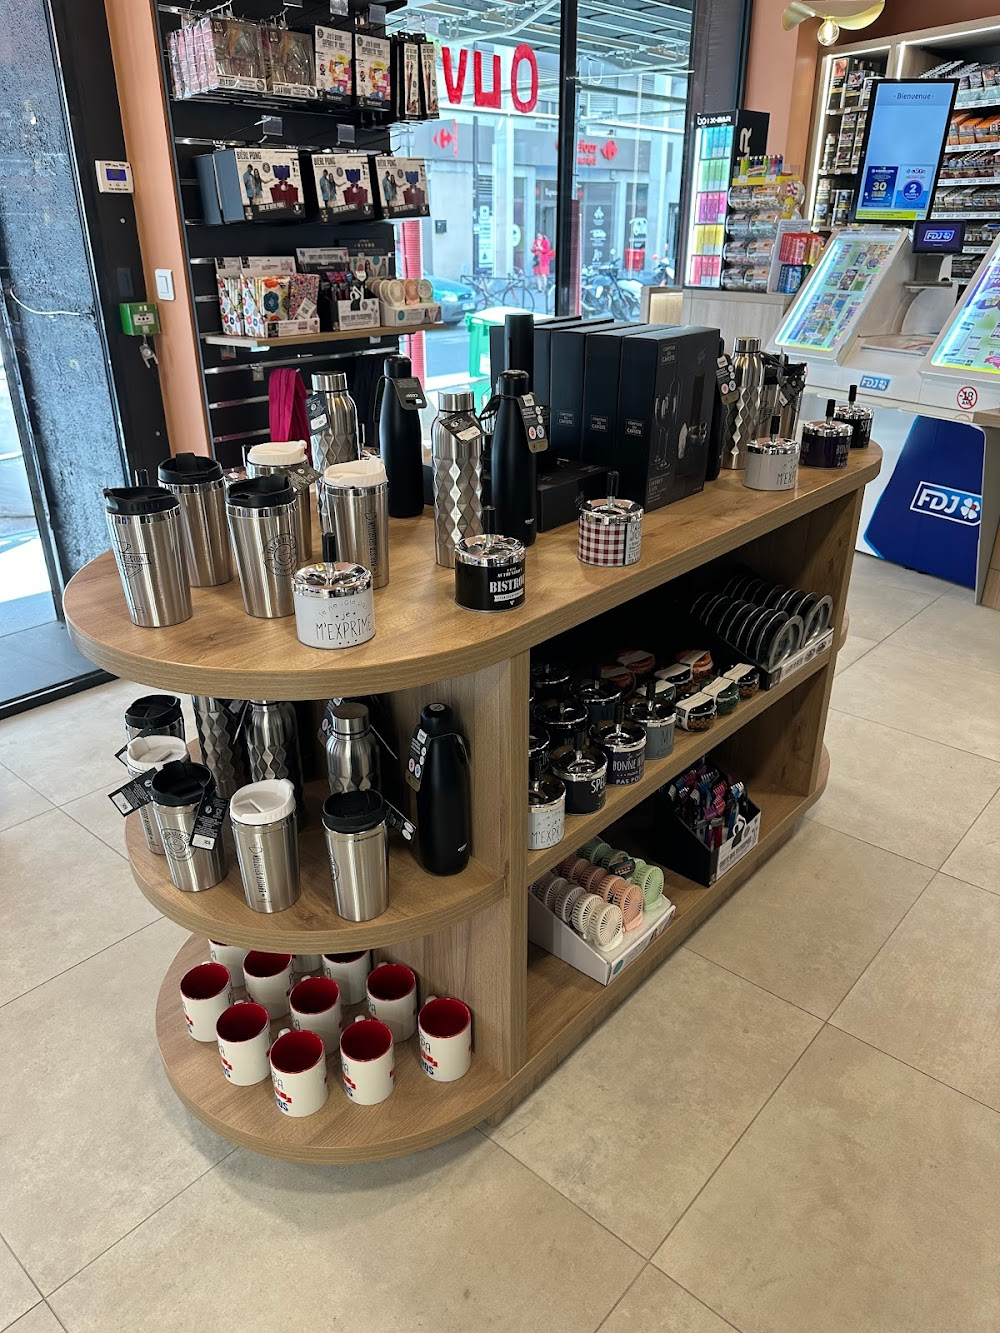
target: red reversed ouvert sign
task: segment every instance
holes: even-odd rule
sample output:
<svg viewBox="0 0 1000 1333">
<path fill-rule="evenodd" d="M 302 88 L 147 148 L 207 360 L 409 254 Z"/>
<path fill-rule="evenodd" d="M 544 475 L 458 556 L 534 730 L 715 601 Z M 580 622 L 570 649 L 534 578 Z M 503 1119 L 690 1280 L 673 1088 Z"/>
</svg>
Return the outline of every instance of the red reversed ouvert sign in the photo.
<svg viewBox="0 0 1000 1333">
<path fill-rule="evenodd" d="M 510 58 L 507 81 L 510 100 L 515 110 L 523 114 L 531 113 L 537 104 L 539 91 L 539 74 L 537 58 L 530 45 L 522 43 L 515 48 Z M 484 70 L 484 53 L 472 50 L 472 90 L 474 106 L 499 110 L 502 104 L 504 85 L 503 61 L 499 52 L 488 55 L 489 67 Z M 467 79 L 470 51 L 463 47 L 458 48 L 442 45 L 441 54 L 446 100 L 453 105 L 462 104 Z"/>
</svg>

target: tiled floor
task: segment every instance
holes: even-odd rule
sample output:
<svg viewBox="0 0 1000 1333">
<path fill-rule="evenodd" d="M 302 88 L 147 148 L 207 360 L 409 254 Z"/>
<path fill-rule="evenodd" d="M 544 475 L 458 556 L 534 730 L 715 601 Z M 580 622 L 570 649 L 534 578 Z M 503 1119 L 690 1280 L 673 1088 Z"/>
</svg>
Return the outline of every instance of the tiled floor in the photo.
<svg viewBox="0 0 1000 1333">
<path fill-rule="evenodd" d="M 574 1333 L 997 1333 L 1000 1314 L 1000 615 L 974 607 L 964 591 L 859 557 L 851 595 L 852 625 L 835 686 L 828 736 L 833 768 L 829 790 L 793 839 L 504 1123 L 404 1161 L 340 1170 L 298 1167 L 235 1150 L 184 1113 L 161 1075 L 151 1028 L 159 978 L 184 932 L 156 916 L 133 886 L 105 791 L 122 774 L 111 753 L 133 686 L 119 682 L 0 724 L 0 1045 L 7 1074 L 0 1090 L 0 1328 L 25 1333 L 168 1333 L 208 1324 L 219 1333 L 336 1327 L 355 1333 L 426 1330 Z"/>
</svg>

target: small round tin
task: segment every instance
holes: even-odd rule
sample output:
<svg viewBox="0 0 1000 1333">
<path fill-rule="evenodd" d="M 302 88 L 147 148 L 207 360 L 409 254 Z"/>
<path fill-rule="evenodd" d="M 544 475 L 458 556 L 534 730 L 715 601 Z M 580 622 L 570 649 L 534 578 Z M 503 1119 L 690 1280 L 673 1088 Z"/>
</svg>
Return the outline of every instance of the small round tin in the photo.
<svg viewBox="0 0 1000 1333">
<path fill-rule="evenodd" d="M 796 486 L 800 448 L 795 440 L 765 437 L 752 442 L 747 445 L 743 487 L 764 491 L 786 491 Z"/>
<path fill-rule="evenodd" d="M 629 721 L 618 722 L 612 721 L 600 723 L 591 728 L 591 738 L 608 760 L 607 782 L 612 785 L 631 785 L 640 781 L 643 775 L 646 739 L 643 728 L 636 723 Z"/>
<path fill-rule="evenodd" d="M 718 716 L 725 716 L 734 712 L 740 702 L 740 692 L 737 682 L 723 677 L 719 677 L 703 686 L 703 692 L 715 699 Z"/>
<path fill-rule="evenodd" d="M 550 754 L 549 765 L 551 773 L 566 785 L 566 813 L 579 814 L 591 813 L 601 809 L 605 805 L 608 764 L 604 755 L 586 747 L 579 749 L 574 745 L 565 745 Z"/>
<path fill-rule="evenodd" d="M 644 650 L 627 650 L 617 654 L 616 661 L 621 665 L 632 671 L 638 680 L 642 680 L 651 674 L 655 666 L 655 658 L 653 654 Z"/>
<path fill-rule="evenodd" d="M 455 544 L 455 599 L 458 604 L 467 609 L 483 612 L 505 611 L 522 606 L 525 600 L 525 549 L 522 543 L 513 538 L 491 533 L 463 538 Z"/>
<path fill-rule="evenodd" d="M 637 503 L 610 495 L 600 499 L 584 501 L 580 507 L 578 522 L 578 558 L 583 563 L 600 566 L 627 566 L 638 562 L 640 558 L 643 509 Z"/>
<path fill-rule="evenodd" d="M 684 663 L 676 663 L 670 666 L 659 669 L 655 673 L 655 679 L 666 681 L 674 686 L 678 698 L 682 698 L 695 692 L 696 687 L 692 668 L 690 664 Z"/>
<path fill-rule="evenodd" d="M 700 683 L 711 678 L 714 671 L 714 665 L 711 653 L 707 649 L 683 650 L 675 655 L 678 663 L 690 665 L 692 672 L 692 677 L 696 687 L 700 687 Z"/>
<path fill-rule="evenodd" d="M 835 412 L 835 419 L 850 425 L 852 432 L 851 449 L 867 448 L 870 444 L 874 413 L 871 409 L 856 403 L 858 385 L 851 385 L 849 393 L 849 401 L 838 405 Z"/>
<path fill-rule="evenodd" d="M 740 699 L 745 700 L 752 697 L 759 690 L 760 676 L 759 670 L 749 664 L 740 664 L 728 670 L 725 674 L 726 678 L 735 682 L 738 688 Z"/>
<path fill-rule="evenodd" d="M 673 700 L 663 696 L 633 700 L 628 709 L 628 719 L 642 727 L 646 738 L 645 758 L 650 759 L 662 759 L 673 751 L 676 717 Z"/>
<path fill-rule="evenodd" d="M 833 607 L 832 599 L 828 596 L 823 596 L 816 601 L 808 611 L 805 617 L 805 639 L 808 641 L 823 634 L 828 629 L 832 619 Z"/>
<path fill-rule="evenodd" d="M 346 562 L 320 562 L 299 568 L 291 577 L 297 638 L 308 646 L 321 649 L 341 649 L 354 647 L 371 640 L 375 634 L 375 626 L 371 572 L 362 566 Z"/>
<path fill-rule="evenodd" d="M 700 692 L 686 699 L 679 701 L 676 712 L 676 725 L 682 729 L 689 731 L 708 731 L 717 715 L 716 701 L 705 693 Z"/>
<path fill-rule="evenodd" d="M 530 784 L 528 792 L 529 815 L 528 844 L 529 850 L 539 850 L 557 845 L 563 839 L 566 802 L 566 787 L 562 781 L 546 774 Z"/>
<path fill-rule="evenodd" d="M 528 752 L 529 756 L 529 771 L 535 763 L 543 765 L 550 746 L 550 738 L 548 733 L 542 726 L 532 726 L 529 730 Z"/>
<path fill-rule="evenodd" d="M 655 678 L 637 687 L 637 695 L 647 699 L 655 698 L 658 702 L 668 704 L 672 710 L 678 696 L 676 687 L 671 681 Z"/>
</svg>

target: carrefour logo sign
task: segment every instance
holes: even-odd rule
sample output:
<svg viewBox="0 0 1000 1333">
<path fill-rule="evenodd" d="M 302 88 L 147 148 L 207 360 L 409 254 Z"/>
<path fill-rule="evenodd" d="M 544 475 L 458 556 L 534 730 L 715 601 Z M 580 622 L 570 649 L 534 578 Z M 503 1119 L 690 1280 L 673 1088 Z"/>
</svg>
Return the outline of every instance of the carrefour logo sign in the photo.
<svg viewBox="0 0 1000 1333">
<path fill-rule="evenodd" d="M 930 483 L 920 482 L 910 505 L 911 511 L 971 526 L 979 525 L 980 520 L 982 495 L 957 490 Z"/>
</svg>

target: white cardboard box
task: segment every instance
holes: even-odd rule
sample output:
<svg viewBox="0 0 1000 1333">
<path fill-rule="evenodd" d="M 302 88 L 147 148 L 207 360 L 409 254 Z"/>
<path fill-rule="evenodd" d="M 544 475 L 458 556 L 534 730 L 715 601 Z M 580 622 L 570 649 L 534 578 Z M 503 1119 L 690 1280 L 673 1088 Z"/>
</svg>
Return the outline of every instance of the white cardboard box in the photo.
<svg viewBox="0 0 1000 1333">
<path fill-rule="evenodd" d="M 585 940 L 546 907 L 542 902 L 529 892 L 528 897 L 528 939 L 603 985 L 607 985 L 632 962 L 666 929 L 676 912 L 675 906 L 664 897 L 657 907 L 646 912 L 644 923 L 637 931 L 627 932 L 619 946 L 611 951 L 600 950 Z"/>
</svg>

